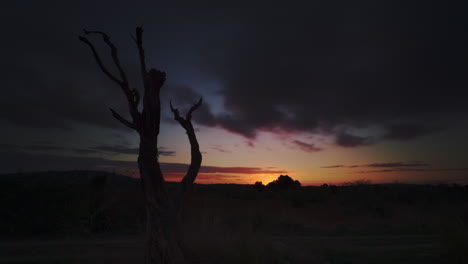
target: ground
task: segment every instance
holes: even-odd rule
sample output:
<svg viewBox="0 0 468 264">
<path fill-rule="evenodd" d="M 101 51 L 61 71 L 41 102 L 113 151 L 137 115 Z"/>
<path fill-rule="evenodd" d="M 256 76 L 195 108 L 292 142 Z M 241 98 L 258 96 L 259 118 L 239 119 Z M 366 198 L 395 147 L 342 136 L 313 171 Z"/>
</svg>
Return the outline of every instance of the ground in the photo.
<svg viewBox="0 0 468 264">
<path fill-rule="evenodd" d="M 441 258 L 441 249 L 438 237 L 420 235 L 414 236 L 397 236 L 388 235 L 384 236 L 337 236 L 271 237 L 271 252 L 277 259 L 277 263 L 421 263 L 445 263 Z M 45 264 L 74 263 L 143 263 L 144 238 L 140 237 L 123 237 L 121 238 L 33 240 L 0 242 L 0 263 L 32 264 L 37 263 Z M 202 258 L 199 263 L 216 263 L 217 260 L 207 257 L 204 262 Z M 253 259 L 244 263 L 259 263 Z M 247 257 L 239 255 L 239 261 Z M 244 254 L 249 252 L 240 252 Z"/>
<path fill-rule="evenodd" d="M 290 190 L 257 190 L 251 185 L 196 185 L 193 193 L 188 197 L 181 215 L 181 231 L 187 254 L 192 263 L 218 264 L 251 263 L 319 263 L 468 263 L 468 186 L 450 185 L 425 185 L 356 183 L 338 186 L 313 186 Z M 19 264 L 104 263 L 143 263 L 145 215 L 140 186 L 138 180 L 101 172 L 74 172 L 63 175 L 59 173 L 35 175 L 7 175 L 0 179 L 0 264 L 13 263 Z M 170 189 L 174 188 L 175 183 L 170 183 Z"/>
</svg>

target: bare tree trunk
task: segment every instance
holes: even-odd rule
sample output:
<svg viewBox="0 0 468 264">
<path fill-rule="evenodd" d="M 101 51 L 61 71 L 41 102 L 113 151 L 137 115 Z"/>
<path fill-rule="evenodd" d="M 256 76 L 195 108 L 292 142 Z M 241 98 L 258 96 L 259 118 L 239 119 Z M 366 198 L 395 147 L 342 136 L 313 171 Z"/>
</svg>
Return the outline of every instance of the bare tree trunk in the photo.
<svg viewBox="0 0 468 264">
<path fill-rule="evenodd" d="M 182 192 L 185 193 L 190 191 L 197 176 L 202 162 L 202 155 L 199 148 L 199 144 L 195 134 L 195 130 L 194 129 L 191 121 L 192 117 L 192 113 L 202 105 L 202 97 L 198 102 L 191 107 L 184 118 L 180 116 L 179 110 L 173 107 L 172 102 L 170 104 L 171 109 L 174 115 L 174 119 L 184 128 L 187 134 L 191 148 L 191 162 L 189 166 L 188 170 L 181 182 Z"/>
<path fill-rule="evenodd" d="M 185 263 L 184 253 L 182 250 L 180 239 L 176 224 L 171 222 L 175 220 L 171 217 L 165 217 L 164 214 L 165 214 L 164 210 L 155 210 L 147 205 L 147 242 L 146 263 L 151 264 L 157 263 L 164 264 L 170 264 L 174 263 L 179 264 Z"/>
<path fill-rule="evenodd" d="M 158 163 L 157 162 L 157 150 L 148 146 L 155 146 L 155 143 L 150 144 L 145 140 L 141 138 L 140 147 L 140 152 L 138 161 L 145 201 L 147 227 L 146 225 L 147 245 L 145 263 L 149 264 L 162 263 L 160 264 L 178 263 L 185 263 L 184 255 L 180 245 L 177 222 L 176 221 L 176 211 L 171 200 Z"/>
<path fill-rule="evenodd" d="M 140 98 L 138 90 L 130 88 L 126 75 L 121 67 L 116 48 L 107 34 L 100 31 L 83 31 L 86 35 L 91 34 L 100 35 L 111 51 L 111 56 L 119 73 L 119 77 L 112 74 L 104 65 L 93 44 L 85 36 L 79 36 L 80 40 L 89 46 L 98 65 L 106 76 L 120 86 L 127 99 L 132 122 L 126 119 L 110 108 L 112 115 L 124 125 L 137 131 L 140 136 L 138 163 L 144 197 L 147 219 L 147 246 L 144 260 L 148 264 L 181 264 L 187 262 L 182 249 L 178 223 L 178 214 L 186 192 L 190 190 L 196 178 L 202 162 L 202 157 L 191 121 L 192 113 L 202 104 L 202 100 L 191 107 L 185 118 L 180 117 L 178 110 L 171 107 L 175 118 L 187 133 L 191 147 L 191 163 L 187 172 L 181 183 L 180 190 L 171 198 L 158 161 L 158 138 L 160 127 L 161 106 L 160 101 L 160 89 L 164 84 L 166 77 L 164 72 L 154 69 L 147 71 L 142 43 L 142 27 L 137 27 L 135 40 L 139 53 L 141 76 L 144 86 L 143 107 L 140 113 L 138 109 Z"/>
</svg>

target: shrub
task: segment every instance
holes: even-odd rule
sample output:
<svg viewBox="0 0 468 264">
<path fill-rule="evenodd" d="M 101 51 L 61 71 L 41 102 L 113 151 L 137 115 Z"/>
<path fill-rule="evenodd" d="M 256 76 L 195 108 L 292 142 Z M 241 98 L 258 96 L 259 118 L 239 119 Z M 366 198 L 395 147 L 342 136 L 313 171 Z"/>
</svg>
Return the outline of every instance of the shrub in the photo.
<svg viewBox="0 0 468 264">
<path fill-rule="evenodd" d="M 277 179 L 267 184 L 266 188 L 272 190 L 284 190 L 295 189 L 299 189 L 301 186 L 300 182 L 296 180 L 293 180 L 290 176 L 286 175 L 280 175 Z"/>
<path fill-rule="evenodd" d="M 260 181 L 257 181 L 256 183 L 255 181 L 254 188 L 256 191 L 260 191 L 260 192 L 264 190 L 265 189 L 265 185 L 262 185 L 264 184 Z"/>
</svg>

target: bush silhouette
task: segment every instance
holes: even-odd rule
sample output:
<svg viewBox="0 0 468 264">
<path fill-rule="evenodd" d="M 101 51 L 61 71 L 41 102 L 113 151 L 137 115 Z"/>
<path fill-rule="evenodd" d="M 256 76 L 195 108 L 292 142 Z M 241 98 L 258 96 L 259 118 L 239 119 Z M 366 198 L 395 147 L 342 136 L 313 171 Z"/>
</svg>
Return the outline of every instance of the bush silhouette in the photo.
<svg viewBox="0 0 468 264">
<path fill-rule="evenodd" d="M 277 179 L 271 182 L 266 185 L 266 188 L 272 190 L 282 190 L 299 189 L 301 186 L 300 182 L 296 180 L 293 180 L 290 176 L 286 175 L 280 175 Z"/>
<path fill-rule="evenodd" d="M 260 181 L 256 181 L 254 185 L 254 189 L 257 191 L 261 191 L 260 192 L 264 190 L 265 189 L 265 185 Z"/>
</svg>

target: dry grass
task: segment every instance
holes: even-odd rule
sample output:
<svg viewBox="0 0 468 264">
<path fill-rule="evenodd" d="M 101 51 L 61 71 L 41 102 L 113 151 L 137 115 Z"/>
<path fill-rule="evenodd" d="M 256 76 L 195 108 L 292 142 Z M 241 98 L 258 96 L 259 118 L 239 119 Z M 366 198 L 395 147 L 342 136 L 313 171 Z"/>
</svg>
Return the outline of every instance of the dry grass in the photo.
<svg viewBox="0 0 468 264">
<path fill-rule="evenodd" d="M 378 186 L 362 184 L 358 186 L 349 185 L 336 187 L 310 187 L 295 191 L 275 192 L 257 192 L 250 186 L 198 186 L 188 201 L 181 216 L 182 230 L 187 251 L 194 263 L 424 263 L 467 263 L 468 188 L 457 186 Z M 7 213 L 16 217 L 2 218 L 4 224 L 0 227 L 6 238 L 23 239 L 27 236 L 47 238 L 42 242 L 10 245 L 7 240 L 0 248 L 0 263 L 13 263 L 9 259 L 26 263 L 136 263 L 142 257 L 144 221 L 144 215 L 139 184 L 130 188 L 124 185 L 110 189 L 106 197 L 87 195 L 97 191 L 89 190 L 88 185 L 74 185 L 64 192 L 62 186 L 39 186 L 17 188 L 24 195 L 18 196 L 12 185 L 5 189 L 2 206 Z M 53 236 L 66 241 L 77 237 L 81 240 L 74 243 L 48 242 Z M 120 243 L 115 241 L 128 234 L 138 235 Z M 105 205 L 96 218 L 90 218 L 101 204 Z M 27 195 L 34 197 L 33 203 L 25 203 Z M 104 238 L 97 245 L 91 241 L 96 238 Z M 33 218 L 40 221 L 30 222 Z M 21 252 L 33 252 L 28 255 Z M 18 235 L 17 230 L 24 232 Z M 4 251 L 9 248 L 14 251 Z"/>
</svg>

